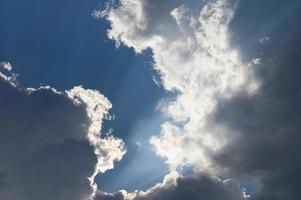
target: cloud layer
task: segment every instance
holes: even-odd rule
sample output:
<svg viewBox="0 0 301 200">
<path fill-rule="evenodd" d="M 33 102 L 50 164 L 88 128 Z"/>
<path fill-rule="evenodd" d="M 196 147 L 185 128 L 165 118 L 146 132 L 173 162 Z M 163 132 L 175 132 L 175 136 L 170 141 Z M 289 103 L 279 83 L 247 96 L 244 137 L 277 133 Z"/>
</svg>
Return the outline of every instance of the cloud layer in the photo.
<svg viewBox="0 0 301 200">
<path fill-rule="evenodd" d="M 113 168 L 113 160 L 120 160 L 125 152 L 122 141 L 111 136 L 100 138 L 101 123 L 108 114 L 111 104 L 105 97 L 98 92 L 77 87 L 65 92 L 59 92 L 48 86 L 36 89 L 19 87 L 14 76 L 6 75 L 11 69 L 4 63 L 0 78 L 0 122 L 1 126 L 0 143 L 0 198 L 10 200 L 49 200 L 63 200 L 67 199 L 80 200 L 86 200 L 93 196 L 95 192 L 94 174 Z"/>
<path fill-rule="evenodd" d="M 106 194 L 108 193 L 99 192 L 95 200 L 121 200 L 125 199 L 132 200 L 170 200 L 168 199 L 177 200 L 181 200 L 185 199 L 190 200 L 198 199 L 209 200 L 240 200 L 244 198 L 245 194 L 241 189 L 239 184 L 235 181 L 231 180 L 222 181 L 217 178 L 214 178 L 205 174 L 195 174 L 192 176 L 180 177 L 175 171 L 165 177 L 162 183 L 158 184 L 152 188 L 144 192 L 142 191 L 136 191 L 132 193 L 128 193 L 125 191 L 121 191 L 116 193 Z"/>
</svg>

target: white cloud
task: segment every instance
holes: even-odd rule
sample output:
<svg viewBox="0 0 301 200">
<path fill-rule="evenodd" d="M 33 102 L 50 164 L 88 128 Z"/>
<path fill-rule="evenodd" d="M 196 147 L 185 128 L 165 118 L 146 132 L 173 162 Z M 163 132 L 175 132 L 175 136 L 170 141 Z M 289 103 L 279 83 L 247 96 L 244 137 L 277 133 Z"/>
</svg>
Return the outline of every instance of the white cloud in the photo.
<svg viewBox="0 0 301 200">
<path fill-rule="evenodd" d="M 67 94 L 77 105 L 84 104 L 86 108 L 87 114 L 90 120 L 90 123 L 87 132 L 87 138 L 94 147 L 94 152 L 97 156 L 98 160 L 95 171 L 91 177 L 89 177 L 91 183 L 94 190 L 93 197 L 97 190 L 97 186 L 94 180 L 95 177 L 99 172 L 104 173 L 105 171 L 114 167 L 114 161 L 120 161 L 126 152 L 124 144 L 122 140 L 114 137 L 110 134 L 104 138 L 101 138 L 101 128 L 103 120 L 110 117 L 108 111 L 112 106 L 109 100 L 101 94 L 96 90 L 85 89 L 79 86 L 78 86 L 66 92 Z"/>
<path fill-rule="evenodd" d="M 0 62 L 0 66 L 9 71 L 13 70 L 12 69 L 12 65 L 8 62 Z"/>
<path fill-rule="evenodd" d="M 231 0 L 178 1 L 136 0 L 120 0 L 120 4 L 107 10 L 103 13 L 112 26 L 107 35 L 118 44 L 123 44 L 134 49 L 138 54 L 149 47 L 153 51 L 154 66 L 160 75 L 162 85 L 169 91 L 177 91 L 176 100 L 161 102 L 159 106 L 170 118 L 162 127 L 160 136 L 150 139 L 159 155 L 166 158 L 171 170 L 184 166 L 192 166 L 196 172 L 211 172 L 211 178 L 222 173 L 241 179 L 249 178 L 259 182 L 260 191 L 246 199 L 300 199 L 300 180 L 298 176 L 301 164 L 296 153 L 300 151 L 300 66 L 300 28 L 298 7 L 300 4 L 296 2 L 283 3 L 282 1 L 274 4 L 277 11 L 266 14 L 266 9 L 272 6 L 268 3 L 262 3 L 262 1 L 241 1 L 238 5 L 240 10 L 236 13 L 235 20 L 231 21 L 236 5 L 230 4 Z M 193 182 L 189 179 L 190 192 L 185 195 L 185 184 L 165 187 L 164 183 L 136 196 L 139 199 L 214 199 L 214 196 L 192 195 L 193 191 L 201 191 L 197 183 L 209 185 L 211 181 L 201 180 Z M 245 199 L 240 189 L 234 181 L 219 181 L 233 189 L 229 199 Z M 230 45 L 231 33 L 229 26 L 229 21 L 236 33 L 234 43 L 239 43 L 242 57 L 250 63 L 243 63 L 238 52 Z M 213 190 L 207 189 L 203 194 L 218 194 L 218 199 L 228 199 L 215 186 Z M 124 193 L 112 194 L 111 199 L 122 199 Z M 259 39 L 264 32 L 270 34 Z M 273 44 L 267 45 L 273 40 Z M 165 192 L 160 191 L 163 187 Z"/>
<path fill-rule="evenodd" d="M 152 137 L 150 141 L 154 146 L 157 154 L 165 158 L 173 174 L 178 168 L 189 166 L 193 168 L 196 173 L 192 179 L 180 175 L 174 176 L 167 175 L 164 181 L 144 192 L 138 191 L 131 193 L 124 191 L 112 194 L 99 193 L 97 199 L 170 199 L 181 198 L 190 196 L 194 199 L 218 199 L 224 190 L 229 192 L 224 195 L 225 199 L 244 199 L 245 197 L 240 187 L 232 181 L 217 181 L 215 186 L 208 190 L 206 194 L 199 193 L 201 192 L 185 194 L 185 184 L 180 184 L 182 180 L 188 180 L 190 187 L 200 191 L 203 187 L 197 188 L 203 184 L 212 184 L 212 180 L 218 180 L 213 176 L 218 175 L 217 167 L 213 165 L 212 156 L 228 143 L 236 134 L 216 124 L 211 124 L 210 118 L 217 105 L 217 97 L 230 98 L 239 91 L 251 96 L 256 92 L 260 85 L 253 75 L 251 68 L 252 64 L 245 64 L 241 62 L 238 52 L 230 46 L 231 33 L 228 26 L 236 6 L 225 0 L 207 1 L 167 1 L 137 0 L 121 0 L 119 6 L 108 7 L 102 14 L 111 24 L 111 28 L 108 32 L 108 37 L 116 42 L 117 46 L 123 44 L 134 49 L 138 54 L 149 47 L 153 53 L 154 67 L 160 75 L 160 81 L 166 90 L 176 92 L 177 96 L 175 100 L 169 100 L 161 101 L 158 107 L 171 119 L 162 124 L 160 136 Z M 211 173 L 210 180 L 197 177 L 198 172 Z M 167 183 L 167 179 L 172 181 Z M 219 196 L 214 196 L 217 192 Z"/>
<path fill-rule="evenodd" d="M 209 116 L 215 108 L 217 102 L 216 98 L 221 96 L 229 98 L 238 91 L 244 91 L 252 96 L 259 86 L 252 73 L 250 66 L 241 62 L 238 52 L 230 46 L 230 40 L 231 34 L 228 25 L 233 15 L 235 5 L 225 0 L 207 1 L 178 1 L 122 0 L 117 8 L 107 9 L 104 14 L 106 18 L 111 24 L 111 28 L 108 32 L 109 38 L 115 40 L 117 45 L 121 43 L 132 48 L 138 53 L 150 47 L 153 52 L 154 66 L 160 75 L 162 83 L 166 90 L 178 92 L 177 99 L 163 103 L 163 110 L 171 120 L 162 125 L 161 136 L 153 137 L 150 142 L 154 145 L 158 154 L 166 158 L 171 170 L 184 166 L 192 166 L 197 171 L 205 169 L 211 171 L 210 155 L 220 149 L 231 139 L 231 135 L 224 129 L 215 125 L 213 126 L 207 123 Z"/>
<path fill-rule="evenodd" d="M 17 78 L 18 74 L 13 73 L 12 70 L 12 66 L 9 62 L 5 62 L 3 61 L 1 62 L 0 63 L 0 78 L 1 78 L 7 81 L 12 85 L 15 86 L 17 85 Z M 1 72 L 3 68 L 5 70 L 6 70 L 5 72 Z"/>
</svg>

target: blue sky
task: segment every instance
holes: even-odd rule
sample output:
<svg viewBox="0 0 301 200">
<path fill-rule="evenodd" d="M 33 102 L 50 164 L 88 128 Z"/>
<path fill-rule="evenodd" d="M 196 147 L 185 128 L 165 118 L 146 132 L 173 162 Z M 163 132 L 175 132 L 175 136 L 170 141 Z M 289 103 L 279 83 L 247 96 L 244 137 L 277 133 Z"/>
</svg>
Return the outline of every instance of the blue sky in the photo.
<svg viewBox="0 0 301 200">
<path fill-rule="evenodd" d="M 123 139 L 126 143 L 128 152 L 122 161 L 117 163 L 115 169 L 99 176 L 98 180 L 104 191 L 116 191 L 120 189 L 134 189 L 147 188 L 162 179 L 167 170 L 163 160 L 156 156 L 147 142 L 150 136 L 160 132 L 160 125 L 163 120 L 159 112 L 155 111 L 156 104 L 166 92 L 152 80 L 157 75 L 152 68 L 151 50 L 137 56 L 133 50 L 122 46 L 117 49 L 114 43 L 107 38 L 106 34 L 109 24 L 103 19 L 94 19 L 91 12 L 103 6 L 101 2 L 93 0 L 89 1 L 77 0 L 73 1 L 65 0 L 43 1 L 31 0 L 27 1 L 1 0 L 0 22 L 2 29 L 0 36 L 0 60 L 9 61 L 14 67 L 14 71 L 20 74 L 18 80 L 25 87 L 37 87 L 41 85 L 50 85 L 60 90 L 69 89 L 76 85 L 82 85 L 86 88 L 97 89 L 109 99 L 113 105 L 110 114 L 115 116 L 115 120 L 105 122 L 103 131 L 105 132 L 112 127 L 114 135 Z M 141 171 L 137 172 L 137 165 L 131 162 L 140 162 L 145 167 Z M 142 182 L 150 173 L 156 179 Z M 128 173 L 138 173 L 132 180 L 127 177 Z M 143 149 L 138 149 L 138 142 L 143 143 Z"/>
</svg>

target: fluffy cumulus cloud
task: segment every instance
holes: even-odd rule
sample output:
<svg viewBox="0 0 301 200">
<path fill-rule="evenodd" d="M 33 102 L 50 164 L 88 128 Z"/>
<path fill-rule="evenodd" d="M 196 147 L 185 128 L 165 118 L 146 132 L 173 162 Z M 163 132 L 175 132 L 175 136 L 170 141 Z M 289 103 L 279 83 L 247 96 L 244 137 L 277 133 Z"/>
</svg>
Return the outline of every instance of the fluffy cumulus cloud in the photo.
<svg viewBox="0 0 301 200">
<path fill-rule="evenodd" d="M 99 195 L 103 198 L 112 198 L 139 199 L 181 199 L 186 198 L 189 190 L 192 199 L 240 199 L 244 198 L 242 190 L 237 186 L 237 192 L 229 191 L 224 183 L 209 176 L 197 176 L 198 172 L 205 172 L 213 175 L 218 172 L 212 161 L 212 156 L 227 144 L 235 136 L 222 126 L 214 126 L 207 122 L 210 115 L 218 103 L 217 97 L 231 98 L 236 93 L 243 90 L 250 95 L 254 94 L 260 85 L 253 74 L 250 64 L 242 63 L 236 50 L 231 48 L 230 41 L 231 36 L 228 25 L 233 15 L 235 3 L 221 0 L 213 1 L 175 1 L 121 0 L 117 7 L 109 6 L 104 12 L 97 12 L 93 15 L 105 17 L 111 24 L 111 28 L 108 32 L 109 38 L 115 40 L 117 45 L 123 44 L 134 49 L 138 54 L 149 47 L 153 53 L 154 66 L 160 75 L 160 81 L 166 90 L 172 91 L 177 94 L 175 100 L 162 100 L 159 106 L 170 119 L 162 125 L 161 134 L 157 137 L 153 137 L 150 141 L 154 146 L 157 154 L 165 158 L 167 163 L 172 171 L 188 166 L 193 168 L 196 173 L 193 178 L 179 177 L 173 177 L 174 184 L 163 183 L 145 192 L 127 193 L 123 191 L 123 193 Z M 212 185 L 208 192 L 204 192 L 203 185 Z M 225 193 L 225 195 L 217 195 L 218 191 L 221 194 Z"/>
<path fill-rule="evenodd" d="M 96 192 L 94 180 L 95 174 L 113 168 L 113 160 L 120 160 L 125 151 L 121 140 L 112 136 L 100 137 L 101 123 L 108 115 L 111 104 L 105 97 L 98 92 L 77 87 L 65 92 L 60 92 L 47 86 L 36 89 L 32 88 L 22 88 L 17 82 L 9 63 L 3 63 L 0 75 L 0 124 L 1 128 L 0 141 L 0 199 L 13 200 L 64 200 L 68 199 L 77 200 L 89 200 Z"/>
<path fill-rule="evenodd" d="M 193 199 L 227 199 L 228 190 L 224 183 L 212 177 L 219 176 L 233 177 L 238 180 L 258 180 L 263 188 L 256 194 L 252 195 L 250 199 L 289 199 L 296 200 L 301 198 L 297 188 L 301 186 L 299 172 L 301 168 L 298 153 L 300 149 L 300 80 L 299 76 L 300 38 L 299 14 L 295 14 L 300 6 L 297 0 L 286 4 L 281 1 L 271 1 L 263 2 L 215 0 L 192 1 L 121 0 L 116 4 L 111 4 L 104 12 L 95 12 L 94 16 L 105 17 L 112 25 L 108 32 L 108 37 L 116 41 L 117 46 L 122 44 L 132 48 L 138 53 L 149 48 L 153 53 L 154 67 L 160 75 L 160 81 L 166 90 L 176 92 L 176 99 L 162 100 L 159 106 L 170 119 L 162 127 L 160 136 L 154 137 L 150 140 L 158 154 L 166 159 L 171 171 L 187 166 L 192 167 L 195 174 L 191 177 L 172 177 L 173 184 L 167 181 L 152 188 L 146 192 L 106 194 L 99 192 L 99 199 L 187 199 L 186 193 L 189 185 L 189 193 Z M 243 195 L 240 188 L 236 186 L 238 192 L 229 199 L 241 199 L 250 198 Z M 272 4 L 277 11 L 272 14 L 266 11 Z M 203 192 L 202 184 L 213 186 Z M 208 175 L 199 176 L 199 171 Z M 215 196 L 215 192 L 226 195 Z"/>
<path fill-rule="evenodd" d="M 166 90 L 176 91 L 178 97 L 173 101 L 162 101 L 159 107 L 172 119 L 162 125 L 161 136 L 152 138 L 151 142 L 156 148 L 158 154 L 166 158 L 171 170 L 188 164 L 199 169 L 212 167 L 208 156 L 221 148 L 230 137 L 226 131 L 217 131 L 218 127 L 208 127 L 206 120 L 208 114 L 212 111 L 216 104 L 216 96 L 224 96 L 229 98 L 242 88 L 250 94 L 255 92 L 259 84 L 252 75 L 250 65 L 241 63 L 237 50 L 231 48 L 229 39 L 231 35 L 228 29 L 228 24 L 232 17 L 235 4 L 227 1 L 156 1 L 122 0 L 119 7 L 105 10 L 102 14 L 111 22 L 111 28 L 108 32 L 108 36 L 119 44 L 122 43 L 133 48 L 138 53 L 147 48 L 152 48 L 155 67 L 160 75 L 160 79 Z M 196 150 L 198 154 L 193 153 Z"/>
</svg>

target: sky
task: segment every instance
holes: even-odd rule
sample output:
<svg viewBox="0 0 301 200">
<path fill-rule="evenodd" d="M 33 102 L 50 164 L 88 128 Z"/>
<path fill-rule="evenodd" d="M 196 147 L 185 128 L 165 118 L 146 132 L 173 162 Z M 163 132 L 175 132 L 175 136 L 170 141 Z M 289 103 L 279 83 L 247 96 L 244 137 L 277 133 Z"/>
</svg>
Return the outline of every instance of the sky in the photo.
<svg viewBox="0 0 301 200">
<path fill-rule="evenodd" d="M 111 128 L 115 129 L 113 134 L 126 140 L 128 153 L 117 165 L 113 173 L 109 171 L 106 175 L 100 176 L 99 181 L 104 189 L 110 191 L 116 191 L 123 188 L 130 189 L 144 188 L 147 184 L 154 184 L 157 182 L 140 181 L 141 176 L 148 177 L 150 172 L 156 176 L 155 181 L 157 181 L 165 175 L 166 171 L 163 160 L 151 153 L 151 147 L 147 147 L 146 151 L 139 150 L 137 143 L 147 143 L 147 139 L 152 134 L 160 133 L 160 113 L 155 111 L 156 102 L 166 93 L 161 87 L 157 86 L 153 80 L 156 74 L 151 65 L 151 52 L 146 52 L 142 55 L 136 55 L 134 51 L 125 47 L 116 48 L 114 42 L 107 39 L 106 34 L 109 24 L 104 20 L 96 20 L 92 15 L 93 11 L 104 5 L 100 1 L 90 1 L 86 2 L 79 0 L 77 1 L 31 1 L 27 2 L 9 1 L 1 1 L 1 8 L 6 12 L 1 12 L 1 25 L 5 31 L 1 33 L 0 60 L 9 61 L 13 66 L 15 72 L 20 74 L 18 81 L 25 87 L 38 87 L 42 85 L 49 85 L 60 90 L 66 90 L 78 85 L 101 91 L 114 105 L 110 113 L 115 116 L 115 120 L 108 121 L 103 132 L 107 132 Z M 145 163 L 143 171 L 132 180 L 124 180 L 127 173 L 137 173 L 137 167 L 129 167 L 134 157 Z M 144 152 L 150 160 L 143 160 Z M 154 173 L 149 171 L 159 171 Z"/>
<path fill-rule="evenodd" d="M 109 0 L 30 0 L 22 2 L 14 0 L 0 0 L 0 199 L 15 200 L 190 200 L 297 200 L 301 199 L 300 178 L 301 117 L 300 58 L 301 33 L 300 14 L 301 2 L 297 0 L 284 1 L 280 0 Z"/>
</svg>

